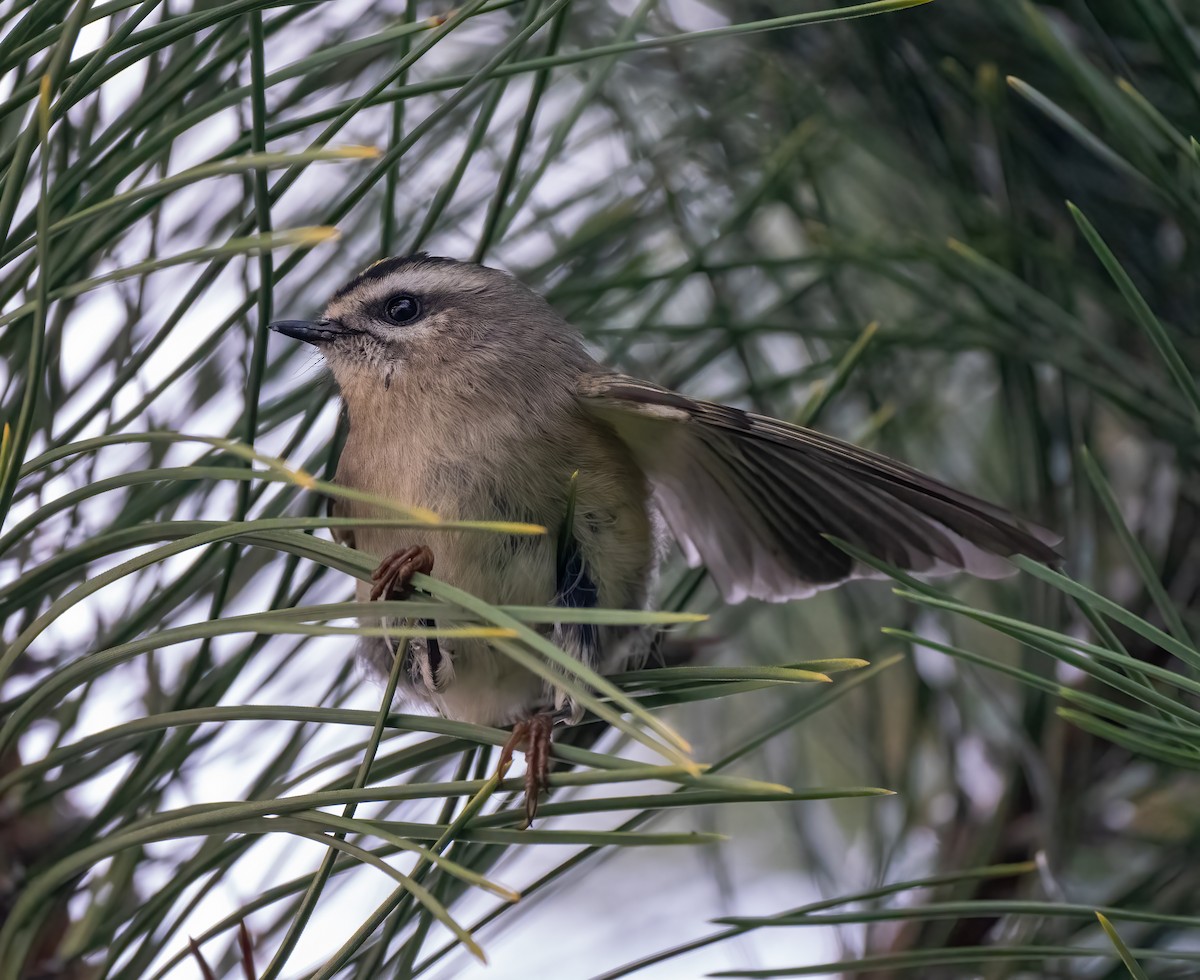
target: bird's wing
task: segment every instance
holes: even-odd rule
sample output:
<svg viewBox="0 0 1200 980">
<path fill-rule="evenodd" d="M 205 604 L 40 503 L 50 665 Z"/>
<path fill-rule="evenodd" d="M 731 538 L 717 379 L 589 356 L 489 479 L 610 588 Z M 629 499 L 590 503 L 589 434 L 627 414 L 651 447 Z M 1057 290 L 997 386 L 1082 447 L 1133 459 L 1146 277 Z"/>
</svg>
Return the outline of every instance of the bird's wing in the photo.
<svg viewBox="0 0 1200 980">
<path fill-rule="evenodd" d="M 706 564 L 726 599 L 735 602 L 750 596 L 775 602 L 801 597 L 848 579 L 873 574 L 822 536 L 836 536 L 899 568 L 934 576 L 960 569 L 985 577 L 999 577 L 1014 570 L 1001 556 L 1020 554 L 1051 564 L 1061 560 L 1051 546 L 1062 539 L 1048 530 L 1022 521 L 1003 509 L 946 486 L 902 464 L 809 429 L 713 403 L 695 400 L 658 386 L 620 375 L 591 375 L 580 381 L 578 394 L 585 411 L 609 424 L 630 450 L 653 486 L 656 502 L 691 565 Z"/>
</svg>

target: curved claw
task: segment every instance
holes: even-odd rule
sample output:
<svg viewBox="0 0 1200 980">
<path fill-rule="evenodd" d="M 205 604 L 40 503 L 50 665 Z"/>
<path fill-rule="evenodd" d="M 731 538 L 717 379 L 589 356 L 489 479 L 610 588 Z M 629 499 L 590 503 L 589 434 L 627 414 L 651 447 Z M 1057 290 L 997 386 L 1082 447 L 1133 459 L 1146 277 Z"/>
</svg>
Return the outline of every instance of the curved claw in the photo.
<svg viewBox="0 0 1200 980">
<path fill-rule="evenodd" d="M 501 750 L 499 769 L 503 773 L 511 763 L 515 751 L 522 751 L 526 754 L 525 795 L 526 827 L 532 826 L 537 810 L 539 799 L 548 786 L 550 763 L 551 737 L 556 718 L 554 713 L 542 712 L 514 724 L 510 737 Z"/>
<path fill-rule="evenodd" d="M 374 601 L 384 597 L 391 599 L 407 599 L 412 593 L 411 579 L 416 573 L 429 574 L 433 569 L 434 557 L 430 547 L 419 545 L 399 550 L 384 558 L 372 575 L 373 585 L 369 600 Z"/>
</svg>

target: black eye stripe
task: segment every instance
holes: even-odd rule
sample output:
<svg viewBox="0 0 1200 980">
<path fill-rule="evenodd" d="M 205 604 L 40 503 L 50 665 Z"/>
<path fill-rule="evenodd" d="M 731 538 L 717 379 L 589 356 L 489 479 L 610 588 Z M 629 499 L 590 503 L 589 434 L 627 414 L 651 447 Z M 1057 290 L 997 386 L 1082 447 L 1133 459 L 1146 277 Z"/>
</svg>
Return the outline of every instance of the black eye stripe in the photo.
<svg viewBox="0 0 1200 980">
<path fill-rule="evenodd" d="M 383 305 L 383 312 L 386 320 L 396 325 L 408 325 L 421 318 L 424 312 L 423 304 L 417 297 L 407 293 L 401 293 L 388 298 Z"/>
</svg>

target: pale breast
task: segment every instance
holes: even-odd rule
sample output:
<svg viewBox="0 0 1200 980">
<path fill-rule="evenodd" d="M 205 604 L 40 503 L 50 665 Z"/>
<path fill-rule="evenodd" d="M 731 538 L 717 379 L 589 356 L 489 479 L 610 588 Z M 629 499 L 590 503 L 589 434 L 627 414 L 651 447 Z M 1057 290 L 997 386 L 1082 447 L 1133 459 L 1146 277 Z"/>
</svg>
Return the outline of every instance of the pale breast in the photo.
<svg viewBox="0 0 1200 980">
<path fill-rule="evenodd" d="M 646 483 L 624 446 L 600 426 L 579 418 L 555 433 L 511 423 L 500 428 L 492 418 L 484 435 L 470 425 L 453 432 L 442 426 L 439 439 L 377 438 L 352 426 L 335 481 L 410 506 L 428 508 L 444 520 L 503 521 L 536 524 L 547 528 L 548 534 L 536 536 L 428 529 L 356 528 L 355 547 L 380 557 L 412 544 L 427 544 L 435 554 L 435 575 L 492 603 L 547 604 L 558 594 L 555 565 L 557 540 L 572 492 L 575 496 L 573 533 L 587 561 L 602 605 L 623 606 L 644 602 L 644 585 L 655 557 Z M 353 516 L 372 516 L 369 506 L 341 501 L 338 512 Z"/>
<path fill-rule="evenodd" d="M 354 423 L 335 477 L 339 484 L 433 511 L 443 520 L 512 521 L 545 526 L 547 534 L 529 535 L 422 528 L 355 528 L 355 547 L 379 557 L 412 545 L 427 545 L 434 554 L 433 576 L 496 605 L 594 605 L 619 608 L 643 607 L 658 549 L 649 512 L 647 483 L 626 449 L 603 425 L 566 413 L 551 431 L 533 414 L 509 413 L 502 417 L 464 414 L 457 425 L 447 423 L 453 411 L 399 433 Z M 433 658 L 424 640 L 408 647 L 412 668 L 401 687 L 406 698 L 428 704 L 447 717 L 487 724 L 507 724 L 548 703 L 561 707 L 555 690 L 480 640 L 441 641 Z M 611 630 L 572 633 L 564 628 L 553 635 L 564 649 L 600 668 L 620 638 Z M 572 492 L 575 508 L 571 536 L 577 552 L 565 571 L 559 555 L 559 539 Z M 367 505 L 342 501 L 338 511 L 351 516 L 374 516 Z M 358 598 L 366 600 L 370 587 L 360 582 Z"/>
</svg>

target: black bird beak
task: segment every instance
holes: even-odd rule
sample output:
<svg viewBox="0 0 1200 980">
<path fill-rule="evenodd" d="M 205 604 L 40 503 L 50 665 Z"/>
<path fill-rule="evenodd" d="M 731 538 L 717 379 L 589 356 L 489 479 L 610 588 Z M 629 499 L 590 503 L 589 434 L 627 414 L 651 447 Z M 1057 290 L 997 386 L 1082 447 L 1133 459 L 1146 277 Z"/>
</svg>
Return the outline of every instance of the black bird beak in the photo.
<svg viewBox="0 0 1200 980">
<path fill-rule="evenodd" d="M 323 319 L 318 321 L 288 320 L 276 321 L 269 324 L 269 329 L 291 338 L 314 344 L 332 341 L 338 337 L 354 333 L 338 321 Z"/>
</svg>

